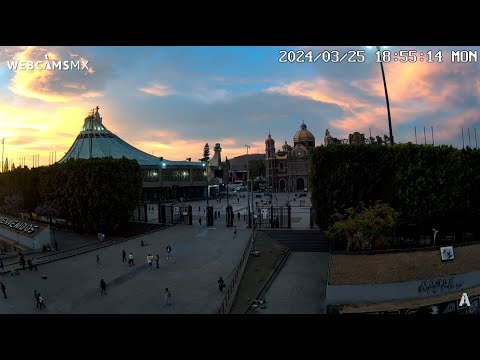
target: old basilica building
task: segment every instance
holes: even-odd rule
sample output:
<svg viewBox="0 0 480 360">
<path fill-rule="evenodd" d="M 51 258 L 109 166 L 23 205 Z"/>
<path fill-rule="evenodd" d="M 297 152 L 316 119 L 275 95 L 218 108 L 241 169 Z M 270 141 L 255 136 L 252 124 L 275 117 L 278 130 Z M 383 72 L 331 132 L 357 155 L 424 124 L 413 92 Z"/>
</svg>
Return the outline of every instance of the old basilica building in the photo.
<svg viewBox="0 0 480 360">
<path fill-rule="evenodd" d="M 293 147 L 288 145 L 286 140 L 282 148 L 276 151 L 275 146 L 275 142 L 270 133 L 265 141 L 266 147 L 266 171 L 267 189 L 274 191 L 302 191 L 308 187 L 309 162 L 312 151 L 315 147 L 315 138 L 311 132 L 307 130 L 306 124 L 302 123 L 299 131 L 294 135 L 293 142 Z"/>
</svg>

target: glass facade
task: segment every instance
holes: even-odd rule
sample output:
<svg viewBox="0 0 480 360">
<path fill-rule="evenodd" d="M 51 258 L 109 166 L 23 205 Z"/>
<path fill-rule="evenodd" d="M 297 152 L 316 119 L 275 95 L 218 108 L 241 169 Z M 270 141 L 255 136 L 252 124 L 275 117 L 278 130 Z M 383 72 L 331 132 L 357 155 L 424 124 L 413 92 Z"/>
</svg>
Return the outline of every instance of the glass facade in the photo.
<svg viewBox="0 0 480 360">
<path fill-rule="evenodd" d="M 142 172 L 143 181 L 146 182 L 159 182 L 159 171 L 156 169 L 144 169 Z"/>
<path fill-rule="evenodd" d="M 162 180 L 165 181 L 190 181 L 190 174 L 189 169 L 162 169 Z"/>
</svg>

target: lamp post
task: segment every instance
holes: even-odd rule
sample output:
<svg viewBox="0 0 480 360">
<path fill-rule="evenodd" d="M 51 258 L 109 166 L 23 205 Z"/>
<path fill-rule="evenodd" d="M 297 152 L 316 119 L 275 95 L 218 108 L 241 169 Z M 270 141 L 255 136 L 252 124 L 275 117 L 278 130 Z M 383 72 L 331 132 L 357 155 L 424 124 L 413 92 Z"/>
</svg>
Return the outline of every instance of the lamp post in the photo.
<svg viewBox="0 0 480 360">
<path fill-rule="evenodd" d="M 245 146 L 247 150 L 247 191 L 247 204 L 249 220 L 248 221 L 250 227 L 251 221 L 250 216 L 251 218 L 250 203 L 250 199 L 249 180 L 250 176 L 249 171 L 249 166 L 248 151 L 250 147 L 249 145 L 245 144 Z M 253 208 L 253 204 L 252 202 L 252 206 Z"/>
<path fill-rule="evenodd" d="M 380 64 L 382 75 L 385 93 L 387 109 L 388 118 L 389 130 L 390 145 L 393 146 L 394 142 L 393 134 L 392 129 L 391 118 L 389 101 L 387 87 L 385 75 L 382 58 L 381 53 L 380 55 Z M 376 46 L 376 47 L 379 52 L 381 51 L 380 46 Z"/>
</svg>

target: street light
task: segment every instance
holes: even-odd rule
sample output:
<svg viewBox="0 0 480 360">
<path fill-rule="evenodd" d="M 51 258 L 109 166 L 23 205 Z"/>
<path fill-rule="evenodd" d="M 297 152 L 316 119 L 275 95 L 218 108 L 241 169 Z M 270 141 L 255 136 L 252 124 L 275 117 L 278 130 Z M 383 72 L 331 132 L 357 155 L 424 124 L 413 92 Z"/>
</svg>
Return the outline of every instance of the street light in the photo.
<svg viewBox="0 0 480 360">
<path fill-rule="evenodd" d="M 380 60 L 380 64 L 382 75 L 385 93 L 386 102 L 387 108 L 388 119 L 389 129 L 389 133 L 390 145 L 393 146 L 394 142 L 393 134 L 392 129 L 391 118 L 389 101 L 387 87 L 385 75 L 382 58 L 382 54 L 380 53 L 379 56 Z M 381 48 L 380 46 L 376 46 L 377 52 L 381 52 Z"/>
</svg>

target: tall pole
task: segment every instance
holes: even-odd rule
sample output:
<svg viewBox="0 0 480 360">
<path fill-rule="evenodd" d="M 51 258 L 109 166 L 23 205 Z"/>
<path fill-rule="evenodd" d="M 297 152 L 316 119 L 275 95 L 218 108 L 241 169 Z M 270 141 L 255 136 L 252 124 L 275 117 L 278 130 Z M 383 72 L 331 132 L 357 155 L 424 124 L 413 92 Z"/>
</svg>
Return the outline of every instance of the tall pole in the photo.
<svg viewBox="0 0 480 360">
<path fill-rule="evenodd" d="M 417 135 L 416 126 L 414 127 L 415 131 L 415 144 L 418 145 L 417 140 Z"/>
<path fill-rule="evenodd" d="M 471 147 L 470 136 L 470 132 L 468 127 L 467 131 L 468 133 L 468 139 L 470 149 Z"/>
<path fill-rule="evenodd" d="M 478 148 L 477 143 L 477 142 L 476 127 L 475 129 L 474 127 L 475 139 L 475 147 Z"/>
<path fill-rule="evenodd" d="M 433 127 L 434 126 L 431 126 L 432 140 L 432 145 L 434 146 L 435 145 L 434 142 Z"/>
<path fill-rule="evenodd" d="M 386 81 L 383 64 L 383 61 L 380 61 L 380 63 L 382 75 L 384 87 L 386 100 L 388 119 L 389 129 L 390 145 L 393 146 L 394 142 L 393 134 L 392 129 L 391 118 L 389 101 L 387 87 Z M 377 49 L 380 53 L 380 46 L 377 46 Z M 380 59 L 382 58 L 380 55 Z"/>
<path fill-rule="evenodd" d="M 250 193 L 249 182 L 250 178 L 249 169 L 248 152 L 248 151 L 250 147 L 249 145 L 245 144 L 245 146 L 247 150 L 247 206 L 250 212 Z"/>
<path fill-rule="evenodd" d="M 426 146 L 426 134 L 425 125 L 424 128 L 424 143 Z"/>
<path fill-rule="evenodd" d="M 463 150 L 465 148 L 464 139 L 464 135 L 463 128 L 461 128 L 462 132 L 462 144 Z"/>
<path fill-rule="evenodd" d="M 3 174 L 4 170 L 4 148 L 5 138 L 3 138 L 2 141 L 2 166 L 1 171 Z"/>
</svg>

